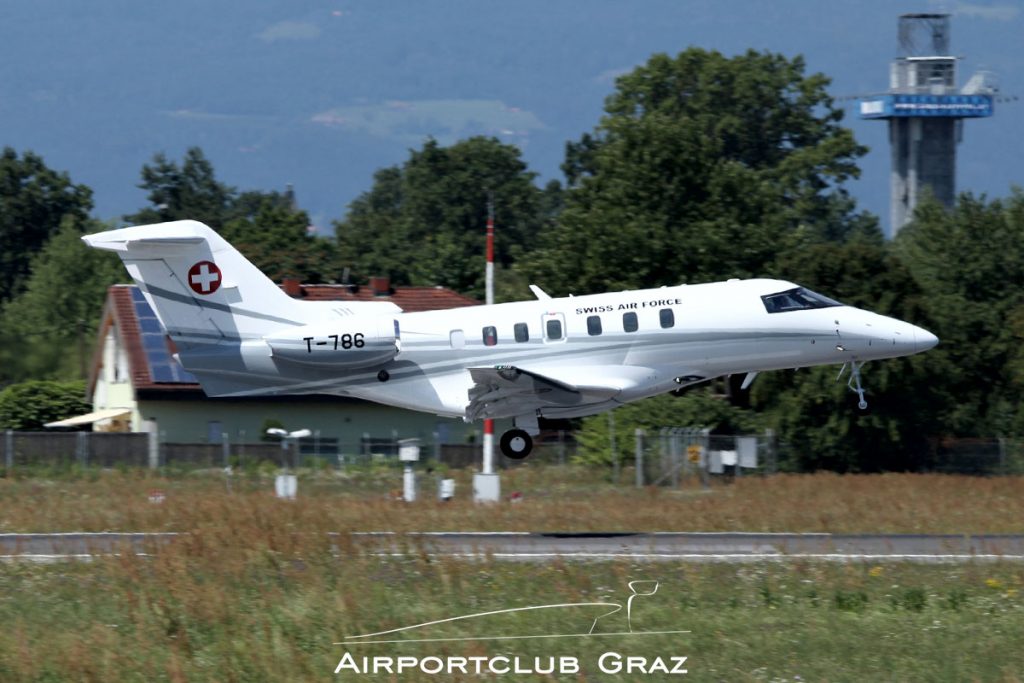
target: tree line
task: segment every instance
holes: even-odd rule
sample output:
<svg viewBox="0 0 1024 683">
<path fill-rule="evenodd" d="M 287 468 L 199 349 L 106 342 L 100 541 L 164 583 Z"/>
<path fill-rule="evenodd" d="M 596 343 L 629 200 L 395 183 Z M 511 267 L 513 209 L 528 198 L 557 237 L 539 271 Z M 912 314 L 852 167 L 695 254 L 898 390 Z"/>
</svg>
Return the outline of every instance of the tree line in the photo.
<svg viewBox="0 0 1024 683">
<path fill-rule="evenodd" d="M 674 56 L 659 54 L 618 79 L 595 128 L 566 144 L 562 178 L 541 186 L 516 147 L 489 137 L 474 137 L 445 146 L 430 138 L 401 164 L 377 170 L 368 189 L 351 203 L 329 239 L 308 234 L 309 219 L 289 192 L 240 191 L 220 181 L 200 149 L 189 149 L 179 163 L 159 153 L 140 171 L 148 205 L 123 220 L 135 224 L 190 218 L 209 223 L 271 277 L 326 282 L 388 274 L 396 285 L 442 285 L 482 299 L 484 230 L 488 200 L 496 206 L 498 301 L 526 298 L 532 282 L 557 296 L 747 277 L 790 279 L 846 303 L 914 322 L 936 333 L 943 342 L 926 355 L 869 364 L 864 373 L 871 409 L 862 413 L 832 367 L 762 374 L 748 392 L 729 381 L 618 410 L 618 426 L 707 426 L 721 432 L 772 429 L 788 446 L 791 468 L 845 470 L 926 469 L 942 437 L 1021 436 L 1024 314 L 1024 192 L 1013 187 L 1003 199 L 962 194 L 951 211 L 927 199 L 895 240 L 885 240 L 876 217 L 858 208 L 845 186 L 860 175 L 858 161 L 867 151 L 842 124 L 843 111 L 827 93 L 827 76 L 807 73 L 803 59 L 752 51 L 732 57 L 692 47 Z M 46 167 L 38 156 L 6 148 L 0 165 L 0 382 L 77 378 L 90 348 L 106 285 L 126 278 L 115 257 L 83 248 L 79 235 L 115 226 L 92 217 L 91 190 Z M 593 460 L 606 457 L 605 418 L 584 419 L 579 437 Z"/>
</svg>

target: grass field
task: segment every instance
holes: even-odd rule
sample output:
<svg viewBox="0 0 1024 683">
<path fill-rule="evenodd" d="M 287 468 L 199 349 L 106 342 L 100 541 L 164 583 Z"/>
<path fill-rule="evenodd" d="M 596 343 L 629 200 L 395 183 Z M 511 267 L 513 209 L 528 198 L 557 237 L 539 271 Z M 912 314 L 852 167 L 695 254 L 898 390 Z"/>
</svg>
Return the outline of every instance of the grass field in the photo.
<svg viewBox="0 0 1024 683">
<path fill-rule="evenodd" d="M 517 656 L 524 660 L 570 655 L 579 658 L 581 674 L 557 677 L 455 675 L 453 680 L 672 680 L 679 676 L 603 676 L 597 662 L 604 652 L 649 657 L 687 656 L 688 681 L 1019 681 L 1024 670 L 1024 571 L 1017 565 L 920 566 L 907 564 L 861 565 L 790 563 L 741 566 L 613 563 L 528 565 L 512 563 L 377 559 L 351 552 L 341 561 L 313 540 L 297 544 L 281 526 L 266 526 L 263 520 L 237 534 L 210 532 L 146 558 L 129 557 L 53 566 L 0 565 L 0 679 L 7 681 L 202 681 L 449 680 L 413 672 L 402 676 L 333 676 L 342 655 Z M 456 639 L 449 642 L 334 646 L 346 636 L 486 611 L 543 604 L 606 601 L 625 604 L 629 580 L 658 580 L 659 592 L 634 602 L 631 621 L 634 631 L 689 630 L 686 634 L 522 640 L 472 640 L 477 636 L 586 633 L 596 615 L 563 610 L 439 625 L 420 632 L 419 637 Z M 600 619 L 598 632 L 621 632 L 629 628 L 622 612 Z"/>
<path fill-rule="evenodd" d="M 233 476 L 229 491 L 223 475 L 210 472 L 161 477 L 145 471 L 89 472 L 59 477 L 0 478 L 0 532 L 91 531 L 186 531 L 212 524 L 236 524 L 266 510 L 300 529 L 314 521 L 336 531 L 516 530 L 527 531 L 749 531 L 953 533 L 1024 533 L 1024 477 L 987 478 L 945 475 L 779 475 L 766 478 L 748 477 L 704 490 L 695 481 L 681 489 L 614 487 L 599 473 L 576 467 L 526 467 L 503 473 L 503 493 L 522 492 L 522 501 L 480 508 L 469 500 L 471 485 L 469 472 L 457 472 L 457 500 L 442 504 L 433 497 L 433 481 L 425 479 L 420 502 L 406 504 L 393 498 L 400 484 L 400 472 L 393 469 L 371 470 L 341 475 L 333 471 L 308 472 L 300 480 L 298 501 L 286 502 L 273 499 L 273 477 L 255 474 Z M 149 503 L 148 493 L 155 488 L 167 494 L 163 505 Z"/>
<path fill-rule="evenodd" d="M 48 565 L 0 563 L 0 681 L 216 681 L 421 680 L 1024 681 L 1024 566 L 1008 562 L 944 565 L 784 562 L 747 565 L 617 562 L 528 564 L 436 558 L 416 553 L 382 559 L 343 533 L 354 530 L 592 530 L 597 529 L 954 532 L 1024 532 L 1024 480 L 937 476 L 782 476 L 679 491 L 616 489 L 586 471 L 526 467 L 504 474 L 504 491 L 522 490 L 523 503 L 477 507 L 467 502 L 402 504 L 389 498 L 397 472 L 365 472 L 347 479 L 323 473 L 304 476 L 296 502 L 274 500 L 268 478 L 235 477 L 229 494 L 222 476 L 196 474 L 162 478 L 132 471 L 0 480 L 0 531 L 171 530 L 191 533 L 142 557 L 130 555 Z M 535 657 L 576 656 L 581 672 L 562 676 L 469 674 L 452 676 L 333 674 L 345 651 L 355 656 L 517 656 L 529 665 Z M 621 612 L 599 619 L 598 632 L 686 630 L 690 633 L 553 639 L 479 640 L 480 636 L 585 633 L 601 611 L 541 610 L 434 625 L 420 637 L 455 639 L 437 643 L 334 645 L 345 637 L 472 613 L 557 603 L 608 602 L 625 605 L 637 580 L 658 581 L 658 593 L 635 599 L 629 622 Z M 606 674 L 597 665 L 603 652 L 648 658 L 686 656 L 687 676 Z M 155 487 L 167 492 L 164 504 L 150 504 L 147 493 Z M 468 492 L 467 475 L 459 474 L 461 494 Z"/>
</svg>

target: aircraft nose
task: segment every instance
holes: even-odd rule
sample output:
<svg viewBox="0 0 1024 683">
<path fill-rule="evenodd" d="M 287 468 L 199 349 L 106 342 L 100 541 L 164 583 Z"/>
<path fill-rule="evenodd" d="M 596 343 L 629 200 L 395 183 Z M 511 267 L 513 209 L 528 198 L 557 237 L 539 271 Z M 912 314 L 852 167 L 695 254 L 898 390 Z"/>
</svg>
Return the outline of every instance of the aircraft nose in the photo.
<svg viewBox="0 0 1024 683">
<path fill-rule="evenodd" d="M 926 351 L 934 347 L 938 344 L 939 340 L 934 334 L 920 327 L 914 326 L 913 328 L 915 343 L 915 352 L 921 352 Z"/>
</svg>

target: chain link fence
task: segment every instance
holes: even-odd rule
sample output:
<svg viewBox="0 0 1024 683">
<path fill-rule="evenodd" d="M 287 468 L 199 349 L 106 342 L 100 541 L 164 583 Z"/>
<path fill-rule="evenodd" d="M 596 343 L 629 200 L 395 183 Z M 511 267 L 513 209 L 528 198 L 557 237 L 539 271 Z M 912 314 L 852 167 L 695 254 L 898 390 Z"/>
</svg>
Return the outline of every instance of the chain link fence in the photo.
<svg viewBox="0 0 1024 683">
<path fill-rule="evenodd" d="M 695 478 L 707 485 L 712 477 L 733 477 L 770 475 L 785 469 L 787 445 L 778 441 L 770 430 L 763 434 L 731 435 L 713 435 L 707 430 L 691 428 L 663 428 L 659 430 L 636 431 L 633 452 L 627 453 L 620 445 L 618 459 L 625 466 L 633 465 L 636 486 L 652 485 L 677 487 L 688 478 Z M 940 439 L 934 443 L 928 465 L 920 468 L 918 472 L 995 476 L 1024 475 L 1024 440 L 1001 438 Z"/>
<path fill-rule="evenodd" d="M 156 434 L 140 433 L 62 432 L 6 432 L 0 432 L 0 463 L 8 472 L 22 468 L 117 467 L 166 467 L 197 468 L 261 466 L 339 468 L 375 466 L 398 466 L 399 439 L 364 437 L 350 443 L 328 438 L 307 438 L 288 448 L 274 442 L 242 443 L 226 439 L 221 443 L 164 443 Z M 785 468 L 786 447 L 770 433 L 741 435 L 711 435 L 707 430 L 669 427 L 635 434 L 632 444 L 620 434 L 614 458 L 616 465 L 615 480 L 620 482 L 620 470 L 631 469 L 637 485 L 678 486 L 690 476 L 706 483 L 713 477 L 736 477 L 772 474 Z M 987 476 L 1024 475 L 1024 440 L 1018 439 L 941 439 L 934 444 L 930 464 L 919 471 Z M 507 460 L 496 446 L 495 461 L 499 468 L 519 467 L 525 463 L 557 465 L 570 463 L 578 447 L 570 432 L 547 432 L 536 439 L 533 454 L 526 460 Z M 482 460 L 481 443 L 449 444 L 424 439 L 420 445 L 420 460 L 427 466 L 453 469 L 478 468 Z"/>
<path fill-rule="evenodd" d="M 309 437 L 292 444 L 277 442 L 232 442 L 225 434 L 221 443 L 166 443 L 157 434 L 145 433 L 60 432 L 7 432 L 0 432 L 0 463 L 8 471 L 32 468 L 111 467 L 192 468 L 257 467 L 263 465 L 288 468 L 339 468 L 377 466 L 401 466 L 398 457 L 400 439 L 365 436 L 356 441 L 345 442 L 332 438 Z M 447 444 L 432 439 L 420 442 L 420 458 L 428 467 L 441 465 L 452 469 L 478 468 L 483 459 L 481 443 Z M 575 443 L 567 432 L 543 434 L 536 442 L 533 453 L 527 463 L 566 464 L 575 452 Z M 519 466 L 524 462 L 505 458 L 495 445 L 495 462 L 500 469 Z"/>
<path fill-rule="evenodd" d="M 637 430 L 634 435 L 633 463 L 636 486 L 663 486 L 678 487 L 684 480 L 696 478 L 706 485 L 714 475 L 735 477 L 772 474 L 777 471 L 775 439 L 770 431 L 760 435 L 712 435 L 708 429 L 686 428 L 663 428 L 659 430 Z"/>
<path fill-rule="evenodd" d="M 936 444 L 933 464 L 930 470 L 936 472 L 981 475 L 1024 475 L 1024 440 L 1001 438 L 952 439 L 942 440 Z"/>
</svg>

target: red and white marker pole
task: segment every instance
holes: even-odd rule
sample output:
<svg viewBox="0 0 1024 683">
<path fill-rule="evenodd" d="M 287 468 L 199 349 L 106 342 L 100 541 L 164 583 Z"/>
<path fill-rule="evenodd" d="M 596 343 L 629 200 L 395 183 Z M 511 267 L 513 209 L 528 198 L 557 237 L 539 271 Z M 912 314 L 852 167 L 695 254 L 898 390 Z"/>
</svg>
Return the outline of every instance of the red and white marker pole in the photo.
<svg viewBox="0 0 1024 683">
<path fill-rule="evenodd" d="M 492 195 L 488 193 L 487 211 L 486 256 L 485 288 L 486 294 L 486 305 L 494 305 L 494 211 Z M 494 420 L 489 418 L 484 421 L 482 474 L 494 474 Z"/>
</svg>

